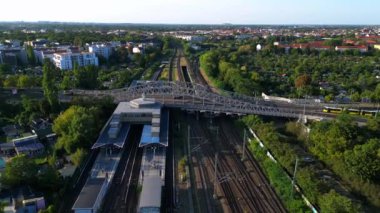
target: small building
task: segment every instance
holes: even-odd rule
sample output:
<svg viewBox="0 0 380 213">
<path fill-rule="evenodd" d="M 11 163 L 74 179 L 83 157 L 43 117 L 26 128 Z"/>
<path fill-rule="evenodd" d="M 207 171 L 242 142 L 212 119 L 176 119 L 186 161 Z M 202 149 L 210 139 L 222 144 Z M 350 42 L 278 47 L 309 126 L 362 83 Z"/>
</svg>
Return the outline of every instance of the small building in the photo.
<svg viewBox="0 0 380 213">
<path fill-rule="evenodd" d="M 335 49 L 336 51 L 343 52 L 350 50 L 359 50 L 359 52 L 364 53 L 368 52 L 368 47 L 364 45 L 360 46 L 336 46 Z"/>
<path fill-rule="evenodd" d="M 37 135 L 30 135 L 32 136 L 22 137 L 24 138 L 13 139 L 12 142 L 14 144 L 15 150 L 18 156 L 19 155 L 24 154 L 28 156 L 33 156 L 41 154 L 44 150 L 44 145 L 39 142 L 38 137 Z"/>
<path fill-rule="evenodd" d="M 55 133 L 52 130 L 52 123 L 51 123 L 47 120 L 42 119 L 40 118 L 41 119 L 36 119 L 31 122 L 30 127 L 31 128 L 33 133 L 37 135 L 39 140 L 42 141 L 46 141 L 50 143 L 54 144 L 57 138 Z"/>
<path fill-rule="evenodd" d="M 0 201 L 4 206 L 4 213 L 11 213 L 16 212 L 16 208 L 15 203 L 13 198 L 12 200 L 12 194 L 10 190 L 5 189 L 1 189 L 0 196 Z"/>
<path fill-rule="evenodd" d="M 17 128 L 16 125 L 8 125 L 3 127 L 2 126 L 2 130 L 6 136 L 12 138 L 17 137 L 19 133 Z"/>
<path fill-rule="evenodd" d="M 13 202 L 17 211 L 17 212 L 21 212 L 36 213 L 46 208 L 45 200 L 43 194 L 40 192 L 35 191 L 29 186 L 23 186 L 12 190 L 12 196 Z"/>
<path fill-rule="evenodd" d="M 9 142 L 7 143 L 1 143 L 0 146 L 0 155 L 4 156 L 9 157 L 15 156 L 16 154 L 15 146 L 14 146 L 13 142 Z"/>
<path fill-rule="evenodd" d="M 22 47 L 21 46 L 21 41 L 19 40 L 11 40 L 7 39 L 9 40 L 5 40 L 5 43 L 11 47 L 16 48 Z"/>
<path fill-rule="evenodd" d="M 35 48 L 39 48 L 48 46 L 49 42 L 49 40 L 45 39 L 37 39 L 33 41 L 30 41 L 26 42 L 26 44 Z"/>
<path fill-rule="evenodd" d="M 27 64 L 28 60 L 27 61 L 27 56 L 26 52 L 24 48 L 15 48 L 11 47 L 13 48 L 9 48 L 1 49 L 0 52 L 0 56 L 2 63 L 6 63 L 12 65 L 12 66 L 16 66 L 24 64 Z"/>
</svg>

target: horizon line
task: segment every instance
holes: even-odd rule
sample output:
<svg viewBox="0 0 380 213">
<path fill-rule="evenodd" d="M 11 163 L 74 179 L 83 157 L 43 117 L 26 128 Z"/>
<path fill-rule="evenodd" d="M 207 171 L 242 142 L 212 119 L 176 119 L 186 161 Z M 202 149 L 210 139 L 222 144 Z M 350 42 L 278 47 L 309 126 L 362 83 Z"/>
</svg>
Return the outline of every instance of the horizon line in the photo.
<svg viewBox="0 0 380 213">
<path fill-rule="evenodd" d="M 267 26 L 380 26 L 380 24 L 341 24 L 337 23 L 325 24 L 317 23 L 319 24 L 311 23 L 303 24 L 299 23 L 287 24 L 281 23 L 283 24 L 273 24 L 265 23 L 257 24 L 249 23 L 251 24 L 237 23 L 231 23 L 225 22 L 227 23 L 165 23 L 153 22 L 149 23 L 143 22 L 101 22 L 79 21 L 48 21 L 44 20 L 34 21 L 25 21 L 21 20 L 15 21 L 16 20 L 10 21 L 4 21 L 0 20 L 0 23 L 53 23 L 76 24 L 95 24 L 118 25 L 123 25 L 127 24 L 134 25 L 190 25 L 188 26 L 195 25 L 201 25 L 208 26 L 212 25 L 239 26 L 258 26 L 262 25 Z"/>
</svg>

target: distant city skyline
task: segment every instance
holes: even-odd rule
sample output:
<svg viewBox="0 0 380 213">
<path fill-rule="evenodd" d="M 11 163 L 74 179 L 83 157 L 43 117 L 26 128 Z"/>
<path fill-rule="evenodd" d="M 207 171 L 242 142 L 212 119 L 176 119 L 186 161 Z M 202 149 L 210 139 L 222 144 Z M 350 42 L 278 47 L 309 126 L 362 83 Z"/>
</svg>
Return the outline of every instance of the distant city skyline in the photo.
<svg viewBox="0 0 380 213">
<path fill-rule="evenodd" d="M 90 1 L 66 0 L 62 2 L 53 3 L 48 0 L 37 0 L 31 1 L 19 0 L 1 2 L 1 7 L 4 8 L 0 14 L 0 21 L 44 21 L 77 22 L 116 23 L 145 23 L 168 24 L 221 24 L 225 23 L 238 24 L 279 24 L 283 25 L 292 24 L 308 24 L 327 25 L 334 24 L 357 25 L 375 25 L 380 24 L 380 15 L 377 11 L 380 5 L 380 2 L 372 0 L 321 0 L 315 1 L 293 0 L 213 0 L 132 0 L 128 1 L 122 0 L 114 0 L 102 1 L 101 5 L 98 1 Z"/>
</svg>

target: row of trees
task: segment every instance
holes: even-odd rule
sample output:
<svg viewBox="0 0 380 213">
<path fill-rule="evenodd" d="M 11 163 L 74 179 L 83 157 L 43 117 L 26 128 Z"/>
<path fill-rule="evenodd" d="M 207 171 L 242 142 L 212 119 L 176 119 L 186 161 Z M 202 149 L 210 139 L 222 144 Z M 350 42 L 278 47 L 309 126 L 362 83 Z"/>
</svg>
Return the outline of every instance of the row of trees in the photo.
<svg viewBox="0 0 380 213">
<path fill-rule="evenodd" d="M 256 160 L 260 163 L 261 167 L 269 180 L 270 184 L 273 186 L 277 194 L 286 208 L 290 212 L 311 212 L 311 210 L 306 206 L 301 197 L 298 193 L 293 193 L 293 189 L 291 184 L 291 180 L 286 177 L 286 173 L 279 164 L 274 163 L 272 160 L 267 157 L 266 152 L 258 143 L 250 143 L 249 146 L 250 150 L 253 154 Z"/>
<path fill-rule="evenodd" d="M 296 179 L 302 190 L 306 195 L 306 196 L 312 203 L 317 205 L 321 210 L 321 212 L 356 212 L 361 208 L 359 204 L 347 197 L 336 192 L 333 186 L 323 180 L 318 172 L 321 168 L 316 164 L 309 164 L 301 162 L 297 170 Z M 276 159 L 286 170 L 289 174 L 293 174 L 294 165 L 296 158 L 303 159 L 300 155 L 299 149 L 293 140 L 288 140 L 282 136 L 279 135 L 277 130 L 273 123 L 263 122 L 258 116 L 248 116 L 243 119 L 245 124 L 253 129 L 264 143 L 267 148 L 272 152 Z M 326 202 L 326 199 L 339 200 L 345 201 L 340 205 L 330 202 Z M 304 134 L 303 130 L 296 133 L 300 135 Z M 260 149 L 260 146 L 256 145 L 256 149 Z M 266 157 L 264 153 L 265 159 Z"/>
<path fill-rule="evenodd" d="M 0 181 L 4 184 L 11 187 L 26 185 L 34 186 L 36 188 L 43 191 L 47 191 L 51 193 L 59 189 L 61 185 L 61 179 L 57 170 L 53 167 L 49 165 L 46 165 L 43 167 L 38 166 L 35 161 L 26 156 L 23 155 L 15 157 L 6 165 L 5 170 L 2 176 Z"/>
<path fill-rule="evenodd" d="M 36 76 L 32 76 L 23 74 L 24 75 L 11 75 L 7 77 L 3 76 L 0 75 L 0 87 L 11 88 L 28 88 L 37 87 L 41 86 L 41 77 Z"/>
<path fill-rule="evenodd" d="M 339 95 L 341 90 L 345 90 L 349 94 L 356 94 L 356 97 L 371 99 L 375 101 L 380 99 L 380 97 L 374 92 L 378 82 L 375 75 L 380 75 L 379 70 L 380 57 L 376 56 L 348 56 L 337 54 L 330 54 L 330 52 L 319 52 L 307 54 L 299 53 L 289 54 L 277 53 L 274 51 L 264 51 L 256 52 L 255 46 L 256 42 L 248 42 L 237 47 L 228 43 L 222 43 L 215 49 L 205 52 L 200 58 L 200 64 L 202 69 L 210 78 L 214 80 L 215 85 L 227 89 L 239 91 L 240 87 L 252 89 L 259 91 L 270 92 L 277 95 L 286 96 L 297 97 L 301 95 L 329 95 L 334 96 Z M 328 85 L 324 90 L 320 90 L 320 82 Z"/>
<path fill-rule="evenodd" d="M 380 141 L 379 137 L 380 127 L 380 119 L 370 118 L 366 127 L 359 128 L 352 119 L 347 115 L 343 115 L 334 121 L 329 121 L 319 122 L 313 125 L 310 134 L 310 140 L 305 141 L 304 144 L 308 149 L 312 153 L 328 165 L 337 174 L 344 180 L 350 184 L 353 189 L 363 195 L 369 203 L 380 208 L 380 200 L 378 194 L 380 190 Z"/>
</svg>

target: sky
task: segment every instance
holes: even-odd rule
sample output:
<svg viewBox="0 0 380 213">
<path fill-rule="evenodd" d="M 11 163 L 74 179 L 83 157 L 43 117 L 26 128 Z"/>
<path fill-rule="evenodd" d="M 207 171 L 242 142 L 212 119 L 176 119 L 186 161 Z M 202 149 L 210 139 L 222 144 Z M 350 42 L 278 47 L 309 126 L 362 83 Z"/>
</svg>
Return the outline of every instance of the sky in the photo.
<svg viewBox="0 0 380 213">
<path fill-rule="evenodd" d="M 123 23 L 156 23 L 179 24 L 221 24 L 225 23 L 238 24 L 367 24 L 376 25 L 380 24 L 380 1 L 378 0 L 63 0 L 59 1 L 43 0 L 2 0 L 0 7 L 0 21 L 49 21 L 82 22 Z"/>
</svg>

